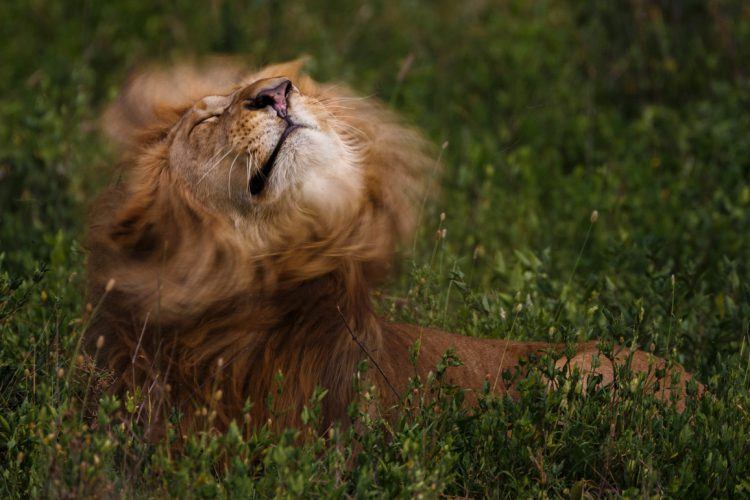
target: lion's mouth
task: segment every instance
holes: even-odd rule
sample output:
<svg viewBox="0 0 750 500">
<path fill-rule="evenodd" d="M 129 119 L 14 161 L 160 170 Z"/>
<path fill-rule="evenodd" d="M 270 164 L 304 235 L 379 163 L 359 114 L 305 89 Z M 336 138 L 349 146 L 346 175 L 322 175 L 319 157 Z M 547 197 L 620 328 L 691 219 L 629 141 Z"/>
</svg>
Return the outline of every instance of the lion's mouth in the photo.
<svg viewBox="0 0 750 500">
<path fill-rule="evenodd" d="M 276 159 L 283 145 L 290 134 L 295 130 L 303 126 L 293 123 L 287 118 L 286 120 L 287 126 L 283 132 L 272 152 L 260 170 L 252 176 L 249 182 L 248 189 L 252 196 L 257 196 L 264 190 L 274 167 Z"/>
</svg>

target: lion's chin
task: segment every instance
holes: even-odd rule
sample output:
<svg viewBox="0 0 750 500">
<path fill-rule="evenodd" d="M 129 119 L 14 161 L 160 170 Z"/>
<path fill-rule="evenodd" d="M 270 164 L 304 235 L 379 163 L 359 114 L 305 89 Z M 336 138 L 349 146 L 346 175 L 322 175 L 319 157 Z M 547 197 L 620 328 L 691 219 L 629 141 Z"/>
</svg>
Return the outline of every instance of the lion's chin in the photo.
<svg viewBox="0 0 750 500">
<path fill-rule="evenodd" d="M 277 158 L 288 137 L 296 130 L 304 126 L 288 122 L 288 125 L 282 134 L 273 150 L 259 171 L 250 178 L 248 185 L 248 190 L 253 197 L 258 196 L 264 191 L 269 180 L 276 163 Z"/>
</svg>

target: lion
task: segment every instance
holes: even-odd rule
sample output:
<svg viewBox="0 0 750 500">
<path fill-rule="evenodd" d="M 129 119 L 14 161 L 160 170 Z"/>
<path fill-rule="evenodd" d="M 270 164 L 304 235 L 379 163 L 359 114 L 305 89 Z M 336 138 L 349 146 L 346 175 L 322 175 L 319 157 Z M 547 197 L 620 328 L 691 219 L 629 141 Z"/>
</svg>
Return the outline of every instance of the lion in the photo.
<svg viewBox="0 0 750 500">
<path fill-rule="evenodd" d="M 273 419 L 278 428 L 300 426 L 300 412 L 318 387 L 327 391 L 322 403 L 322 427 L 347 422 L 347 407 L 356 399 L 352 381 L 363 359 L 377 366 L 366 373 L 384 408 L 395 407 L 413 375 L 426 377 L 449 349 L 464 363 L 447 371 L 450 382 L 475 395 L 488 381 L 496 394 L 514 394 L 514 387 L 497 374 L 519 366 L 522 359 L 549 350 L 560 352 L 563 346 L 543 343 L 471 338 L 429 328 L 389 322 L 375 313 L 370 292 L 388 275 L 400 244 L 415 231 L 417 209 L 436 161 L 429 141 L 376 99 L 359 97 L 346 86 L 318 83 L 302 71 L 301 60 L 247 71 L 234 60 L 221 59 L 164 69 L 152 68 L 135 73 L 104 116 L 104 127 L 120 151 L 122 174 L 117 184 L 105 190 L 92 207 L 87 242 L 88 299 L 96 307 L 85 339 L 90 354 L 116 375 L 111 391 L 141 395 L 152 423 L 178 412 L 189 426 L 210 411 L 217 427 L 249 415 L 255 426 Z M 650 383 L 657 396 L 683 407 L 690 373 L 646 352 L 623 348 L 611 359 L 600 356 L 595 341 L 577 346 L 577 353 L 556 363 L 601 375 L 601 385 L 613 384 L 616 365 L 627 362 Z M 420 352 L 411 370 L 410 349 L 418 342 Z M 264 403 L 273 392 L 273 408 Z"/>
</svg>

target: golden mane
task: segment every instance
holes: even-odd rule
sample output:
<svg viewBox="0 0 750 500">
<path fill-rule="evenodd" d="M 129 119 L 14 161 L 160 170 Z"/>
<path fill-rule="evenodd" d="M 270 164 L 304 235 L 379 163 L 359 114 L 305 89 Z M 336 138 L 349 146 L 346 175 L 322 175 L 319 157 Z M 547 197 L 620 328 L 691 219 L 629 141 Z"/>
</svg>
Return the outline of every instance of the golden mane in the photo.
<svg viewBox="0 0 750 500">
<path fill-rule="evenodd" d="M 298 409 L 318 384 L 339 392 L 328 398 L 347 402 L 351 376 L 361 354 L 351 339 L 332 333 L 344 327 L 336 308 L 344 310 L 350 327 L 369 334 L 371 343 L 379 343 L 379 326 L 370 308 L 369 289 L 388 271 L 398 242 L 413 232 L 415 200 L 422 196 L 428 168 L 435 164 L 425 140 L 375 100 L 358 98 L 343 85 L 321 85 L 300 74 L 299 62 L 269 67 L 248 76 L 229 60 L 219 60 L 199 66 L 189 65 L 167 71 L 149 69 L 132 77 L 119 99 L 106 111 L 104 128 L 122 149 L 124 181 L 104 192 L 93 206 L 87 243 L 89 303 L 102 302 L 86 337 L 92 353 L 100 334 L 106 338 L 98 357 L 118 375 L 117 391 L 140 389 L 156 401 L 170 388 L 170 401 L 189 417 L 196 408 L 209 404 L 218 386 L 223 392 L 221 403 L 216 406 L 220 422 L 237 416 L 248 398 L 254 402 L 254 415 L 260 419 L 266 414 L 263 403 L 279 370 L 294 384 L 286 389 L 281 404 Z M 238 85 L 241 81 L 276 74 L 290 75 L 301 89 L 323 100 L 346 101 L 343 117 L 363 159 L 366 192 L 353 225 L 298 217 L 292 223 L 306 225 L 267 236 L 279 239 L 266 253 L 256 254 L 244 246 L 229 223 L 203 207 L 167 168 L 167 135 L 183 109 L 201 97 Z M 346 404 L 329 407 L 329 417 L 342 417 Z M 350 351 L 350 359 L 328 360 L 330 352 Z M 108 281 L 114 280 L 114 289 L 104 297 Z M 291 411 L 287 418 L 294 423 L 297 411 Z"/>
</svg>

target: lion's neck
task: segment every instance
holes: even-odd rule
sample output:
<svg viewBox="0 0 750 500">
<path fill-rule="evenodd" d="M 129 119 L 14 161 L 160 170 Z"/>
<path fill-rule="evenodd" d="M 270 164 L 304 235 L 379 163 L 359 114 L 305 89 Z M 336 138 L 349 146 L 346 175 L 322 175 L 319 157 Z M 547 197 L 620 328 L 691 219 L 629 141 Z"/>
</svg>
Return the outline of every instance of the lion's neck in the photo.
<svg viewBox="0 0 750 500">
<path fill-rule="evenodd" d="M 169 394 L 167 407 L 176 406 L 188 417 L 197 417 L 196 408 L 215 409 L 220 422 L 243 418 L 247 399 L 253 404 L 250 413 L 255 425 L 274 418 L 279 426 L 297 424 L 300 412 L 318 386 L 329 392 L 323 403 L 324 422 L 343 420 L 352 397 L 353 378 L 358 364 L 370 352 L 375 358 L 384 356 L 381 324 L 372 310 L 368 284 L 373 272 L 361 259 L 343 259 L 336 253 L 326 252 L 325 241 L 311 247 L 291 247 L 285 253 L 249 258 L 242 243 L 231 237 L 233 231 L 222 229 L 220 220 L 203 221 L 202 216 L 173 196 L 153 199 L 140 216 L 127 218 L 117 234 L 124 246 L 119 255 L 111 253 L 109 240 L 90 242 L 93 257 L 89 262 L 90 274 L 100 279 L 91 281 L 91 300 L 98 301 L 105 289 L 100 277 L 113 277 L 117 284 L 100 309 L 87 334 L 89 348 L 107 362 L 119 379 L 117 391 L 141 386 L 149 399 L 156 393 Z M 100 335 L 107 338 L 102 352 L 97 352 L 93 346 Z M 272 406 L 266 404 L 269 393 L 274 397 Z"/>
<path fill-rule="evenodd" d="M 253 404 L 250 414 L 256 424 L 265 422 L 270 418 L 275 426 L 297 425 L 301 409 L 309 401 L 317 386 L 329 392 L 323 401 L 323 424 L 343 420 L 352 397 L 353 382 L 358 363 L 370 353 L 381 353 L 382 339 L 381 324 L 373 312 L 366 282 L 355 267 L 297 285 L 266 297 L 253 297 L 246 302 L 238 301 L 230 311 L 223 308 L 215 322 L 205 320 L 188 330 L 179 333 L 182 373 L 176 374 L 175 386 L 188 387 L 200 382 L 201 394 L 189 395 L 210 402 L 218 386 L 222 391 L 222 402 L 217 409 L 218 417 L 225 422 L 240 415 L 248 398 Z M 216 342 L 205 342 L 210 337 L 216 338 Z M 273 402 L 267 403 L 269 393 Z"/>
</svg>

